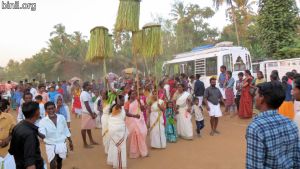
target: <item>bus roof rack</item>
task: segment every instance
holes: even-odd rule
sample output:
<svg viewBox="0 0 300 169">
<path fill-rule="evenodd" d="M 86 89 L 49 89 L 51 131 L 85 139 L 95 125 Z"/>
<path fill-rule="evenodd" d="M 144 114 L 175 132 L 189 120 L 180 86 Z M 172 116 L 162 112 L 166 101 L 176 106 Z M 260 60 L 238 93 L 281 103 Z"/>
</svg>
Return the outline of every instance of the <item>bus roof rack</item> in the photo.
<svg viewBox="0 0 300 169">
<path fill-rule="evenodd" d="M 192 49 L 192 52 L 196 51 L 200 51 L 212 48 L 215 46 L 211 44 L 207 44 L 209 45 L 199 46 Z"/>
</svg>

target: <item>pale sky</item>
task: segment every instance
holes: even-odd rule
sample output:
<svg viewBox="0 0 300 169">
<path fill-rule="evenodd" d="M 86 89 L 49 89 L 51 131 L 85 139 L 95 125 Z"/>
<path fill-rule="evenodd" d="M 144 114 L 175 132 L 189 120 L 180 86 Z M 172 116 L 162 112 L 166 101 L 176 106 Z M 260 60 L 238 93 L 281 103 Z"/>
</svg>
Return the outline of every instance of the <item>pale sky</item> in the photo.
<svg viewBox="0 0 300 169">
<path fill-rule="evenodd" d="M 46 42 L 50 37 L 50 32 L 54 30 L 53 26 L 59 23 L 65 24 L 68 34 L 78 30 L 84 34 L 82 35 L 89 37 L 89 33 L 90 29 L 96 26 L 104 26 L 110 29 L 112 29 L 115 22 L 119 3 L 119 0 L 38 0 L 20 0 L 20 4 L 25 2 L 28 3 L 36 3 L 36 11 L 24 10 L 2 9 L 2 5 L 0 8 L 0 60 L 0 66 L 5 66 L 10 59 L 14 59 L 20 61 L 37 53 L 43 48 L 47 46 Z M 175 0 L 142 0 L 141 5 L 140 27 L 147 23 L 152 21 L 152 16 L 159 15 L 164 17 L 168 17 L 172 4 Z M 228 22 L 225 16 L 225 10 L 221 8 L 212 19 L 208 20 L 212 27 L 217 27 L 220 31 Z M 195 3 L 200 5 L 200 7 L 213 6 L 212 0 L 184 0 L 185 3 Z M 16 0 L 12 0 L 9 2 L 13 2 Z"/>
</svg>

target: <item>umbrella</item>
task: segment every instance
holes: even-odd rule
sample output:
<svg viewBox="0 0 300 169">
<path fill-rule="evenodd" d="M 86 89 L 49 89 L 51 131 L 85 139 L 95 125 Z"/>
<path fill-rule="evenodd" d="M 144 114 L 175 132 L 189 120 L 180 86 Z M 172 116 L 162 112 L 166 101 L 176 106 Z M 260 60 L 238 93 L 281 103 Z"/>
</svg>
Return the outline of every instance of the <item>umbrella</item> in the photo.
<svg viewBox="0 0 300 169">
<path fill-rule="evenodd" d="M 136 74 L 136 72 L 140 73 L 139 74 L 142 72 L 138 71 L 136 71 L 136 68 L 127 68 L 122 71 L 122 72 L 126 74 Z"/>
<path fill-rule="evenodd" d="M 115 80 L 119 78 L 120 77 L 116 74 L 111 72 L 106 75 L 108 76 L 106 76 L 109 82 L 113 82 Z"/>
<path fill-rule="evenodd" d="M 69 82 L 73 84 L 75 81 L 79 81 L 79 83 L 82 83 L 82 79 L 81 79 L 78 77 L 74 77 L 70 79 Z"/>
</svg>

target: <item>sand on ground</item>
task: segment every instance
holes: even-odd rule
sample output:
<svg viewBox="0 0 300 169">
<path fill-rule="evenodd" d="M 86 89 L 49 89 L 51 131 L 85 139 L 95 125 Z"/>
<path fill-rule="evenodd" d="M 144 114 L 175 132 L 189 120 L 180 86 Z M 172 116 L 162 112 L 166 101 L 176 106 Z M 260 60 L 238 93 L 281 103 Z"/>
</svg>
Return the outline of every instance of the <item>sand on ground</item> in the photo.
<svg viewBox="0 0 300 169">
<path fill-rule="evenodd" d="M 166 149 L 152 149 L 149 147 L 150 152 L 149 157 L 136 159 L 128 159 L 127 169 L 240 169 L 245 168 L 246 146 L 245 134 L 247 126 L 251 120 L 242 120 L 237 117 L 231 118 L 228 116 L 224 116 L 220 118 L 218 130 L 222 133 L 219 135 L 211 136 L 209 135 L 210 129 L 209 117 L 205 111 L 205 127 L 202 131 L 202 137 L 200 138 L 196 137 L 191 141 L 180 139 L 179 138 L 177 143 L 168 143 Z M 111 169 L 112 167 L 106 164 L 106 156 L 102 144 L 100 129 L 96 129 L 92 131 L 94 138 L 100 145 L 96 146 L 92 149 L 84 149 L 80 131 L 80 119 L 76 119 L 74 115 L 72 115 L 71 129 L 74 146 L 74 151 L 69 153 L 67 159 L 63 161 L 63 169 Z M 47 161 L 47 157 L 44 150 L 46 146 L 41 142 L 42 156 Z M 193 119 L 193 124 L 195 129 L 195 123 Z M 148 137 L 148 146 L 149 144 L 149 135 Z"/>
</svg>

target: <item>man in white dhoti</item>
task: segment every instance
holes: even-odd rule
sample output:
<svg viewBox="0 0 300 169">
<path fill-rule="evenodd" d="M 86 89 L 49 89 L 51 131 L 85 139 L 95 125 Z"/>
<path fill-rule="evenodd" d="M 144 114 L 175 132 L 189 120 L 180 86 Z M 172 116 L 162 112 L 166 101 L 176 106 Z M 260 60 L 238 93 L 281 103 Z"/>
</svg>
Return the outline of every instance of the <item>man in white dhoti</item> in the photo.
<svg viewBox="0 0 300 169">
<path fill-rule="evenodd" d="M 71 134 L 67 125 L 67 123 L 63 115 L 57 114 L 55 112 L 55 104 L 52 102 L 47 102 L 45 105 L 45 109 L 48 114 L 49 115 L 44 118 L 40 121 L 40 123 L 39 132 L 45 136 L 44 140 L 46 147 L 46 152 L 48 159 L 50 163 L 50 169 L 62 169 L 62 160 L 66 158 L 67 152 L 66 139 L 70 140 L 69 141 L 70 148 L 71 152 L 73 150 L 73 146 L 71 138 Z"/>
<path fill-rule="evenodd" d="M 211 131 L 210 135 L 212 136 L 215 134 L 220 134 L 219 130 L 218 132 L 217 130 L 218 122 L 218 118 L 222 116 L 222 112 L 220 106 L 220 101 L 224 102 L 222 95 L 220 91 L 216 86 L 216 78 L 212 77 L 211 79 L 210 77 L 210 82 L 211 86 L 206 89 L 204 95 L 204 101 L 206 105 L 206 107 L 211 119 L 210 118 L 211 127 Z"/>
</svg>

